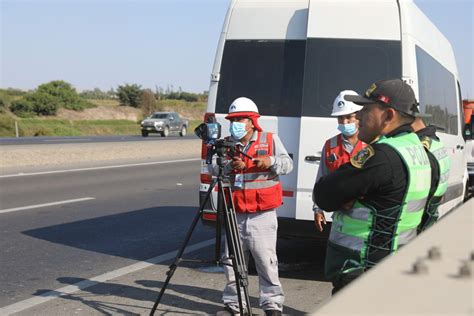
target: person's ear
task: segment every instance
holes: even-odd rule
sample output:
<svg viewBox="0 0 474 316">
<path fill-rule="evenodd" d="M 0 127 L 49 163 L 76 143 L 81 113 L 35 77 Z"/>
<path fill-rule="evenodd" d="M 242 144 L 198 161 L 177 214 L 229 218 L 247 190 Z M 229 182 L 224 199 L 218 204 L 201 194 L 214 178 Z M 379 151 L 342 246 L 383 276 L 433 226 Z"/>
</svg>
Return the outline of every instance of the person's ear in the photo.
<svg viewBox="0 0 474 316">
<path fill-rule="evenodd" d="M 385 121 L 388 123 L 392 122 L 395 119 L 396 115 L 396 110 L 392 108 L 387 108 L 385 111 L 386 116 Z"/>
</svg>

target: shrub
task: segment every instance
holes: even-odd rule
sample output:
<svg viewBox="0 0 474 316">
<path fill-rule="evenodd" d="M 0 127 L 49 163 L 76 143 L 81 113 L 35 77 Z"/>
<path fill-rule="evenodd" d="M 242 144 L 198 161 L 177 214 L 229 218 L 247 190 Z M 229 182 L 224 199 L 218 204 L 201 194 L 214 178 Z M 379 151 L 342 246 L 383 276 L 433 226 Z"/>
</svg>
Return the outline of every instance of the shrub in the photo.
<svg viewBox="0 0 474 316">
<path fill-rule="evenodd" d="M 49 115 L 56 115 L 59 106 L 57 98 L 56 98 L 49 94 L 42 92 L 36 92 L 32 94 L 25 97 L 25 100 L 29 102 L 32 106 L 32 110 L 38 115 L 48 116 Z"/>
<path fill-rule="evenodd" d="M 11 102 L 10 103 L 10 98 L 5 94 L 1 92 L 0 93 L 0 113 L 2 113 L 6 111 L 10 106 Z"/>
<path fill-rule="evenodd" d="M 125 106 L 129 106 L 137 108 L 140 106 L 140 100 L 142 92 L 141 86 L 136 84 L 130 85 L 131 84 L 127 84 L 119 86 L 118 85 L 117 92 L 117 96 L 120 102 L 120 105 Z"/>
<path fill-rule="evenodd" d="M 62 107 L 73 110 L 82 110 L 86 108 L 95 107 L 93 104 L 81 98 L 71 84 L 61 80 L 57 80 L 38 86 L 36 93 L 42 93 L 50 95 L 56 99 L 56 103 L 58 107 Z"/>
<path fill-rule="evenodd" d="M 155 110 L 156 106 L 157 103 L 154 95 L 152 91 L 148 89 L 146 89 L 142 92 L 140 100 L 140 106 L 142 110 L 143 115 L 146 116 L 150 114 Z"/>
<path fill-rule="evenodd" d="M 20 117 L 30 117 L 34 115 L 33 106 L 29 101 L 24 98 L 22 99 L 13 101 L 10 106 L 10 110 L 16 115 Z"/>
</svg>

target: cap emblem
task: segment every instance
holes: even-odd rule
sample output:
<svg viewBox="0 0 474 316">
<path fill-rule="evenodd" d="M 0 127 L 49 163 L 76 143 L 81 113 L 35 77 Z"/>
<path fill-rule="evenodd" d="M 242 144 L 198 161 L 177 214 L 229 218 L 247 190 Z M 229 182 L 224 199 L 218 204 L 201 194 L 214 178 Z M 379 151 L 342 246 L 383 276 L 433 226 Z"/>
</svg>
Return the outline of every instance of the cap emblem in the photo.
<svg viewBox="0 0 474 316">
<path fill-rule="evenodd" d="M 235 105 L 231 105 L 230 110 L 236 110 L 236 106 Z"/>
<path fill-rule="evenodd" d="M 382 102 L 386 104 L 389 103 L 390 99 L 389 97 L 383 95 L 379 95 L 378 97 L 377 95 L 377 100 Z"/>
<path fill-rule="evenodd" d="M 346 104 L 342 101 L 339 101 L 337 105 L 339 108 L 343 108 L 345 105 Z"/>
<path fill-rule="evenodd" d="M 375 84 L 376 83 L 372 84 L 369 88 L 365 93 L 366 97 L 370 97 L 370 96 L 377 87 Z"/>
</svg>

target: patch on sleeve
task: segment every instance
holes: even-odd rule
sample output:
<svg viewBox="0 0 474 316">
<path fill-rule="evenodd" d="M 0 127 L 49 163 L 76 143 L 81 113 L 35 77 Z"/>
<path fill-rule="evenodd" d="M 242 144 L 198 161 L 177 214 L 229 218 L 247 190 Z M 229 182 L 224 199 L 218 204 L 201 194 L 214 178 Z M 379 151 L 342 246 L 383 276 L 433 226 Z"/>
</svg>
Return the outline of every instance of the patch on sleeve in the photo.
<svg viewBox="0 0 474 316">
<path fill-rule="evenodd" d="M 362 149 L 357 153 L 353 156 L 352 156 L 350 161 L 353 166 L 357 168 L 362 168 L 363 166 L 370 157 L 374 156 L 375 152 L 372 146 L 368 145 L 368 146 Z"/>
<path fill-rule="evenodd" d="M 424 136 L 423 138 L 422 136 L 421 142 L 424 147 L 428 150 L 430 150 L 431 144 L 432 142 L 430 137 L 426 136 Z"/>
</svg>

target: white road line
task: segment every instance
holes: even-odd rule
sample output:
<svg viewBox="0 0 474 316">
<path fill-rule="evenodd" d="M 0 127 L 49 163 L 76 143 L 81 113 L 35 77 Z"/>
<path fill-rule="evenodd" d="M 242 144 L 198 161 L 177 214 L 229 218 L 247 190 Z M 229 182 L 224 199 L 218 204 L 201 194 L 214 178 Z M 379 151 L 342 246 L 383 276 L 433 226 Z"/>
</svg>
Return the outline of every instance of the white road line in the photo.
<svg viewBox="0 0 474 316">
<path fill-rule="evenodd" d="M 113 165 L 96 167 L 92 167 L 73 169 L 57 170 L 40 172 L 26 173 L 22 173 L 7 175 L 0 175 L 0 178 L 7 178 L 16 177 L 29 176 L 38 175 L 51 174 L 60 173 L 75 172 L 95 170 L 109 169 L 118 168 L 123 168 L 137 166 L 153 165 L 160 164 L 165 164 L 169 163 L 182 162 L 197 161 L 202 160 L 199 158 L 194 158 L 190 159 L 184 159 L 176 160 L 162 161 L 142 163 L 127 164 L 119 165 Z"/>
<path fill-rule="evenodd" d="M 73 203 L 90 200 L 94 200 L 96 198 L 92 197 L 87 197 L 83 198 L 67 200 L 66 200 L 54 202 L 42 204 L 33 205 L 20 207 L 6 209 L 0 210 L 0 214 L 12 212 L 25 210 L 50 206 L 72 203 Z"/>
<path fill-rule="evenodd" d="M 71 294 L 84 289 L 122 276 L 154 265 L 175 258 L 177 254 L 178 250 L 176 250 L 165 254 L 115 270 L 83 281 L 41 294 L 37 296 L 0 308 L 0 315 L 8 315 L 19 312 L 51 300 L 67 295 Z M 211 239 L 186 247 L 185 254 L 208 246 L 214 244 L 215 239 Z"/>
<path fill-rule="evenodd" d="M 46 142 L 61 142 L 66 140 L 63 139 L 47 139 L 42 141 Z M 68 142 L 73 141 L 89 141 L 92 139 L 71 139 L 67 140 Z"/>
</svg>

